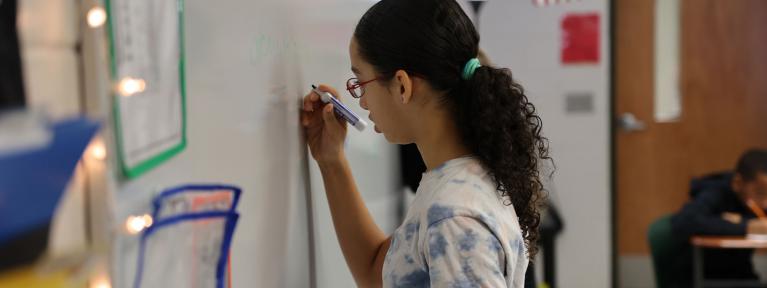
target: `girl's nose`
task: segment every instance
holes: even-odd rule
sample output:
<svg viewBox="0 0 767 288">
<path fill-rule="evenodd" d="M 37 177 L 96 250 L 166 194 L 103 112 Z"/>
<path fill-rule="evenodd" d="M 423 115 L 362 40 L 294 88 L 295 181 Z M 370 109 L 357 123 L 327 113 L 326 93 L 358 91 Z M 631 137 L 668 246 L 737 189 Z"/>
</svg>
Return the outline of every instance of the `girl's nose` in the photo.
<svg viewBox="0 0 767 288">
<path fill-rule="evenodd" d="M 359 103 L 361 108 L 365 109 L 363 110 L 368 110 L 367 100 L 366 102 L 367 97 L 363 96 L 362 98 L 361 96 Z"/>
</svg>

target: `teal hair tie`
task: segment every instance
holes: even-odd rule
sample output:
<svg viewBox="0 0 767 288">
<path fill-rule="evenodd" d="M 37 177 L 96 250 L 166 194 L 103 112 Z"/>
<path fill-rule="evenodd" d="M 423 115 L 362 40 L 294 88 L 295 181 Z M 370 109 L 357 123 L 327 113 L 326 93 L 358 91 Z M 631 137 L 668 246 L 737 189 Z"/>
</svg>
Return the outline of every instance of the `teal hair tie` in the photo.
<svg viewBox="0 0 767 288">
<path fill-rule="evenodd" d="M 465 64 L 462 75 L 462 79 L 467 80 L 471 78 L 474 74 L 476 69 L 479 67 L 481 67 L 480 62 L 478 58 L 472 58 Z"/>
</svg>

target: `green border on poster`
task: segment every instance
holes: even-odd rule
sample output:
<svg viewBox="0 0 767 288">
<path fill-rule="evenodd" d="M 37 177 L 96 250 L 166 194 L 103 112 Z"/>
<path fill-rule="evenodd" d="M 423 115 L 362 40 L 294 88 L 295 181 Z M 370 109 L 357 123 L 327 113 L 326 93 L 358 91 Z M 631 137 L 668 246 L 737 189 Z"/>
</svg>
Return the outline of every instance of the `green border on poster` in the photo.
<svg viewBox="0 0 767 288">
<path fill-rule="evenodd" d="M 179 39 L 179 80 L 181 99 L 182 133 L 180 143 L 132 167 L 129 168 L 123 157 L 122 130 L 120 117 L 118 96 L 113 92 L 112 96 L 113 102 L 112 106 L 115 126 L 115 132 L 117 145 L 119 164 L 124 176 L 130 179 L 141 175 L 154 168 L 184 150 L 187 144 L 186 133 L 186 92 L 185 69 L 185 60 L 184 27 L 183 21 L 184 17 L 184 4 L 183 0 L 177 0 L 178 11 Z M 111 6 L 111 0 L 105 0 L 107 16 L 107 27 L 109 47 L 111 80 L 115 82 L 117 75 L 117 70 L 115 58 L 114 35 L 113 30 Z"/>
</svg>

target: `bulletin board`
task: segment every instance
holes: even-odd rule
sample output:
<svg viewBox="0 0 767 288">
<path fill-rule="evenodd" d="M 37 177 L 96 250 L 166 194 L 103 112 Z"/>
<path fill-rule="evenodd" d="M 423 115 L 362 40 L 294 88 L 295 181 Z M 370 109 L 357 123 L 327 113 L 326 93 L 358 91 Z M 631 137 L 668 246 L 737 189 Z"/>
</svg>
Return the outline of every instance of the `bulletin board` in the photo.
<svg viewBox="0 0 767 288">
<path fill-rule="evenodd" d="M 134 178 L 161 164 L 180 152 L 186 147 L 186 99 L 184 67 L 184 53 L 183 0 L 106 0 L 106 6 L 108 23 L 110 66 L 113 86 L 113 112 L 119 163 L 124 176 Z M 125 93 L 126 81 L 132 81 L 130 89 L 131 93 Z"/>
</svg>

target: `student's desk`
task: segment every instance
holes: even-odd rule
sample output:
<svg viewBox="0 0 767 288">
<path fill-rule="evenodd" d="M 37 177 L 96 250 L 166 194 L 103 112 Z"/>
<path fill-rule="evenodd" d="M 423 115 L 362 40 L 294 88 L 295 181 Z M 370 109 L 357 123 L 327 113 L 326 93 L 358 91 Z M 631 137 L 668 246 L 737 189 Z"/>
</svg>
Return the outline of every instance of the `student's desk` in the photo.
<svg viewBox="0 0 767 288">
<path fill-rule="evenodd" d="M 692 236 L 691 243 L 693 247 L 693 284 L 695 288 L 710 287 L 767 287 L 767 285 L 755 280 L 728 280 L 704 279 L 703 252 L 703 248 L 726 249 L 767 249 L 767 237 L 752 238 L 742 237 L 708 236 Z"/>
</svg>

